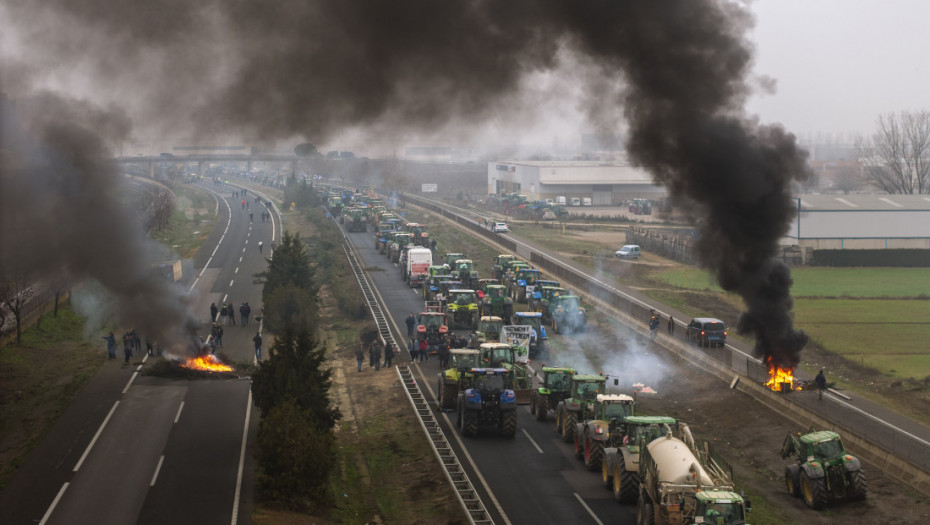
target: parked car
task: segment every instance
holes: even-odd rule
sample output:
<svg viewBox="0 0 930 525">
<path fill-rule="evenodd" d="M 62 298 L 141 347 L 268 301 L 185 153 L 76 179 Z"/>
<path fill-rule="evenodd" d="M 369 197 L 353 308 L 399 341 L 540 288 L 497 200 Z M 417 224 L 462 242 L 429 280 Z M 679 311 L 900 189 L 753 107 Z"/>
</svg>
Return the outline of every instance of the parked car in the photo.
<svg viewBox="0 0 930 525">
<path fill-rule="evenodd" d="M 492 227 L 492 232 L 497 233 L 505 232 L 509 232 L 509 230 L 507 224 L 502 222 L 496 222 Z"/>
<path fill-rule="evenodd" d="M 687 341 L 698 346 L 721 346 L 726 343 L 727 333 L 727 328 L 724 322 L 715 318 L 694 318 L 689 324 L 687 330 Z"/>
<path fill-rule="evenodd" d="M 619 250 L 615 252 L 615 256 L 621 258 L 638 258 L 641 253 L 640 247 L 637 245 L 625 245 Z"/>
</svg>

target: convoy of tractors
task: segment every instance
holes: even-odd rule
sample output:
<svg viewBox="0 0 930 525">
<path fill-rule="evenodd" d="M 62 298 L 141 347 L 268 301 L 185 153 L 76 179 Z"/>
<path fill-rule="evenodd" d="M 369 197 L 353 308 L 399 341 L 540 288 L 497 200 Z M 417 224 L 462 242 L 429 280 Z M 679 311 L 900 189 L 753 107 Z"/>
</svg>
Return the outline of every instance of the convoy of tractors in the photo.
<svg viewBox="0 0 930 525">
<path fill-rule="evenodd" d="M 667 416 L 639 414 L 635 397 L 607 390 L 606 375 L 580 374 L 570 367 L 545 366 L 534 371 L 530 362 L 549 358 L 546 324 L 557 334 L 573 334 L 585 331 L 586 313 L 580 298 L 553 280 L 544 280 L 540 270 L 508 253 L 496 256 L 488 278 L 481 278 L 474 262 L 463 253 L 447 253 L 434 261 L 426 225 L 409 223 L 397 218 L 374 196 L 328 194 L 329 209 L 349 231 L 366 231 L 369 225 L 375 235 L 375 248 L 401 267 L 403 279 L 411 286 L 422 286 L 425 309 L 416 316 L 416 346 L 432 354 L 445 351 L 445 368 L 437 375 L 437 404 L 443 411 L 454 412 L 453 423 L 463 436 L 473 437 L 485 430 L 512 439 L 518 426 L 517 404 L 528 404 L 531 415 L 540 423 L 553 416 L 555 433 L 573 446 L 574 454 L 588 470 L 600 472 L 603 484 L 620 504 L 636 503 L 638 525 L 744 524 L 751 505 L 734 486 L 731 469 L 706 442 L 696 440 L 687 424 Z M 784 472 L 787 493 L 802 498 L 810 508 L 820 509 L 836 499 L 863 500 L 869 487 L 859 460 L 845 451 L 839 434 L 811 429 L 807 434 L 787 435 L 781 456 L 797 458 Z M 455 329 L 468 331 L 469 337 L 456 337 Z M 515 306 L 525 304 L 526 311 L 515 311 Z"/>
</svg>

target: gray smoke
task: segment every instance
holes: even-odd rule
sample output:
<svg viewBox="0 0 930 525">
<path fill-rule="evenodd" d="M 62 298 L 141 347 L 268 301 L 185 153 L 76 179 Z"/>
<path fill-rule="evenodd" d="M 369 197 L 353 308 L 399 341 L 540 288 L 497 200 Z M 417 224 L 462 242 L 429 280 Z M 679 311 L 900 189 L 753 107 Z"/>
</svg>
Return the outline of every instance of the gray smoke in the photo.
<svg viewBox="0 0 930 525">
<path fill-rule="evenodd" d="M 515 133 L 535 114 L 563 104 L 563 100 L 523 100 L 524 80 L 550 71 L 575 72 L 582 110 L 594 129 L 617 129 L 624 125 L 613 120 L 621 107 L 628 129 L 630 155 L 701 219 L 700 261 L 714 272 L 722 286 L 743 296 L 748 310 L 739 323 L 740 331 L 755 335 L 759 352 L 781 364 L 794 365 L 807 338 L 792 328 L 789 272 L 771 260 L 791 218 L 791 184 L 806 176 L 805 160 L 793 136 L 776 126 L 762 126 L 748 118 L 742 108 L 751 88 L 752 47 L 745 36 L 753 20 L 741 4 L 710 0 L 560 2 L 552 0 L 441 2 L 430 0 L 328 2 L 299 0 L 270 2 L 239 0 L 187 3 L 176 0 L 152 0 L 142 9 L 105 0 L 55 0 L 41 3 L 15 1 L 6 7 L 6 20 L 30 20 L 27 30 L 11 24 L 33 69 L 63 64 L 105 80 L 82 90 L 131 109 L 136 120 L 164 130 L 178 128 L 197 136 L 220 136 L 232 129 L 247 140 L 273 141 L 303 137 L 318 144 L 346 130 L 368 130 L 372 138 L 471 129 L 491 122 Z"/>
</svg>

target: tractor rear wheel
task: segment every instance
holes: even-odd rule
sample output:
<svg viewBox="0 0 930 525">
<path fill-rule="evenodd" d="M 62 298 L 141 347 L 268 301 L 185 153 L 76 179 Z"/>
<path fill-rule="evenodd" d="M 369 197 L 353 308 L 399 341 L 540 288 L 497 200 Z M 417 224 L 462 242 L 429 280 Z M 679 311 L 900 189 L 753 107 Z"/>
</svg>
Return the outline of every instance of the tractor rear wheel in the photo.
<svg viewBox="0 0 930 525">
<path fill-rule="evenodd" d="M 868 491 L 868 482 L 864 472 L 861 470 L 857 470 L 849 473 L 848 478 L 849 483 L 847 489 L 847 498 L 853 501 L 860 501 L 865 499 Z"/>
<path fill-rule="evenodd" d="M 549 408 L 548 405 L 548 400 L 547 396 L 541 395 L 536 397 L 535 412 L 535 416 L 537 421 L 545 421 L 547 418 Z"/>
<path fill-rule="evenodd" d="M 463 409 L 462 426 L 462 434 L 467 437 L 473 437 L 477 435 L 478 431 L 478 414 L 476 410 Z"/>
<path fill-rule="evenodd" d="M 452 385 L 446 384 L 440 379 L 439 387 L 441 408 L 446 409 L 451 409 L 455 407 L 458 392 L 452 388 Z"/>
<path fill-rule="evenodd" d="M 585 449 L 584 436 L 578 434 L 577 429 L 574 433 L 574 455 L 576 459 L 583 460 L 585 453 Z"/>
<path fill-rule="evenodd" d="M 501 432 L 503 436 L 513 438 L 515 435 L 517 423 L 517 417 L 516 410 L 508 410 L 503 413 L 502 418 L 502 430 Z"/>
<path fill-rule="evenodd" d="M 569 443 L 573 440 L 575 433 L 576 415 L 572 412 L 566 410 L 562 415 L 561 428 L 562 438 L 564 442 Z"/>
<path fill-rule="evenodd" d="M 613 475 L 609 467 L 605 457 L 605 459 L 601 464 L 602 483 L 604 487 L 609 490 L 613 487 Z"/>
<path fill-rule="evenodd" d="M 591 437 L 586 434 L 585 439 L 585 454 L 584 458 L 585 466 L 589 471 L 596 471 L 601 465 L 603 461 L 604 451 L 604 442 L 591 439 Z"/>
<path fill-rule="evenodd" d="M 551 321 L 552 323 L 553 332 L 556 334 L 560 334 L 557 321 L 555 317 L 553 317 Z"/>
<path fill-rule="evenodd" d="M 800 486 L 802 498 L 807 506 L 815 510 L 820 510 L 827 504 L 827 493 L 825 485 L 825 480 L 823 477 L 817 478 L 810 478 L 803 469 L 800 473 Z"/>
<path fill-rule="evenodd" d="M 799 475 L 800 469 L 798 465 L 790 465 L 785 468 L 785 486 L 787 491 L 791 496 L 796 497 L 800 496 Z"/>
<path fill-rule="evenodd" d="M 618 461 L 614 475 L 613 493 L 616 500 L 622 503 L 632 503 L 636 498 L 639 492 L 640 480 L 638 472 L 626 470 L 625 460 L 622 453 L 618 452 Z"/>
</svg>

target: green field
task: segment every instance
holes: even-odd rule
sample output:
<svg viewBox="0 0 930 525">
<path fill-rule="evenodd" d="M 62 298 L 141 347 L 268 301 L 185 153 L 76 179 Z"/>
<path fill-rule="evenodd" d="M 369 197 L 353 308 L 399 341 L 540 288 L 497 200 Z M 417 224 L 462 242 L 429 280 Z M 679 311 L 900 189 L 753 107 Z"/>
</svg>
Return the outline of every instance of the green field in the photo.
<svg viewBox="0 0 930 525">
<path fill-rule="evenodd" d="M 793 268 L 792 275 L 794 282 L 791 291 L 794 297 L 838 297 L 861 298 L 913 298 L 930 299 L 930 269 L 920 268 Z M 653 277 L 655 281 L 683 288 L 720 291 L 709 272 L 691 267 L 658 272 Z"/>
</svg>

